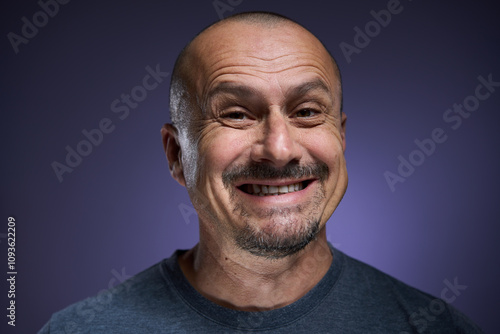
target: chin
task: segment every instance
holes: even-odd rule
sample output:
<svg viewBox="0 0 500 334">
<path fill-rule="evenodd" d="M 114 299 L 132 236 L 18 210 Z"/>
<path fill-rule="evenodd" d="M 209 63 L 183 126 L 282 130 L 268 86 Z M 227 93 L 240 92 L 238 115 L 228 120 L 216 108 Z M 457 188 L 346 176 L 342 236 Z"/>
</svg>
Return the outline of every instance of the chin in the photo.
<svg viewBox="0 0 500 334">
<path fill-rule="evenodd" d="M 237 231 L 235 240 L 238 247 L 254 255 L 271 259 L 278 259 L 293 255 L 305 248 L 309 243 L 315 240 L 320 230 L 320 225 L 319 220 L 305 218 L 305 220 L 299 221 L 292 219 L 283 222 L 283 219 L 273 219 L 264 226 L 259 228 L 251 225 L 247 223 L 243 229 Z"/>
</svg>

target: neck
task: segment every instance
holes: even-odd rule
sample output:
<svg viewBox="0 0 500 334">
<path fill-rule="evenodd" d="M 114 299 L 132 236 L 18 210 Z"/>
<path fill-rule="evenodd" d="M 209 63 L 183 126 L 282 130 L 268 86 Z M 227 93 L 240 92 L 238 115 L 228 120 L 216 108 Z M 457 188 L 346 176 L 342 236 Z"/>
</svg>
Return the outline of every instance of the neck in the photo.
<svg viewBox="0 0 500 334">
<path fill-rule="evenodd" d="M 302 297 L 316 285 L 327 272 L 332 262 L 332 255 L 326 239 L 326 231 L 324 226 L 316 238 L 302 250 L 295 254 L 279 259 L 270 259 L 258 256 L 232 246 L 225 246 L 212 240 L 200 239 L 200 243 L 179 258 L 179 264 L 185 276 L 195 289 L 208 299 L 220 305 L 230 308 L 245 311 L 259 311 L 275 309 L 291 304 Z"/>
</svg>

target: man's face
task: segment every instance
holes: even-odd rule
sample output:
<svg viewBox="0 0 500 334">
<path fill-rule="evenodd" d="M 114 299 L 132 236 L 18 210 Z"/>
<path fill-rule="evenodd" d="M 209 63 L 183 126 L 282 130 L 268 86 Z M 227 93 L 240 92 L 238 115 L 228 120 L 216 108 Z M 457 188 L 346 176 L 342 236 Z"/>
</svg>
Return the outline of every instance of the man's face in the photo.
<svg viewBox="0 0 500 334">
<path fill-rule="evenodd" d="M 197 110 L 193 110 L 192 121 L 185 135 L 180 134 L 180 140 L 186 185 L 205 230 L 211 231 L 219 241 L 232 243 L 257 255 L 272 257 L 282 257 L 300 250 L 322 229 L 342 198 L 347 185 L 347 175 L 344 157 L 345 143 L 345 115 L 340 113 L 339 80 L 336 75 L 329 55 L 316 38 L 302 28 L 290 25 L 268 28 L 242 23 L 229 22 L 207 31 L 192 44 L 196 62 L 192 69 Z"/>
</svg>

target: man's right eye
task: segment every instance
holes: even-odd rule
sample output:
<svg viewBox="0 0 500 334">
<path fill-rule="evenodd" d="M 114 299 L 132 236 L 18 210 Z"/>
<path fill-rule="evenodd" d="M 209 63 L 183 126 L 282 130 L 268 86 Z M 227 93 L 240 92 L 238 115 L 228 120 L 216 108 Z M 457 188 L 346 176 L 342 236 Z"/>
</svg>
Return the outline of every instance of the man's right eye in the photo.
<svg viewBox="0 0 500 334">
<path fill-rule="evenodd" d="M 255 119 L 251 113 L 245 110 L 237 109 L 231 110 L 222 110 L 217 118 L 224 126 L 226 126 L 238 129 L 243 129 L 254 124 Z"/>
</svg>

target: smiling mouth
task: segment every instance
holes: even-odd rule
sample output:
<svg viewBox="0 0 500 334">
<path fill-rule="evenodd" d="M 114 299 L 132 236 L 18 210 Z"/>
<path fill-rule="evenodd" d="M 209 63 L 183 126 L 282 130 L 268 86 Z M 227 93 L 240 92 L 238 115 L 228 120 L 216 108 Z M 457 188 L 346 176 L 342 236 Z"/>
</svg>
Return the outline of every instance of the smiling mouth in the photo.
<svg viewBox="0 0 500 334">
<path fill-rule="evenodd" d="M 308 186 L 313 180 L 306 180 L 304 181 L 295 183 L 287 185 L 278 186 L 274 185 L 252 184 L 243 184 L 237 188 L 246 193 L 251 195 L 262 196 L 274 196 L 291 193 L 302 190 Z"/>
</svg>

